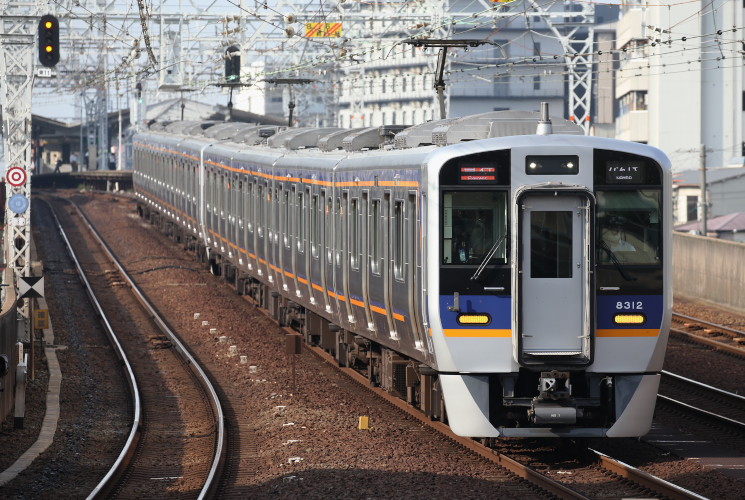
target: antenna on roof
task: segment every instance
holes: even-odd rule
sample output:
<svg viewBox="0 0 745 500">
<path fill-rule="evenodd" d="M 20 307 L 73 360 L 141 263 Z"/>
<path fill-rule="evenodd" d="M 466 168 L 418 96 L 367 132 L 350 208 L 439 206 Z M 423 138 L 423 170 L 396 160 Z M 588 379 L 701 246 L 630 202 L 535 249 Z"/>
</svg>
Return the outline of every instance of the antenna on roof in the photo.
<svg viewBox="0 0 745 500">
<path fill-rule="evenodd" d="M 537 126 L 536 135 L 550 135 L 553 133 L 551 121 L 549 117 L 549 102 L 541 102 L 541 116 Z"/>
</svg>

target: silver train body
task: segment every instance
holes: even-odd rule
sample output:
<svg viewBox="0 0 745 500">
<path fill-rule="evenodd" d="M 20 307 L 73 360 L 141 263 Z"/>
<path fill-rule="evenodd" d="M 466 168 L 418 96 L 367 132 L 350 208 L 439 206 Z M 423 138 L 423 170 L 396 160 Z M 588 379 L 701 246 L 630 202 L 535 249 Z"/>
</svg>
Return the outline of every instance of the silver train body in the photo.
<svg viewBox="0 0 745 500">
<path fill-rule="evenodd" d="M 669 159 L 650 146 L 582 135 L 579 128 L 565 120 L 541 121 L 536 113 L 501 112 L 407 127 L 354 130 L 275 128 L 244 125 L 176 122 L 135 135 L 135 184 L 141 212 L 198 255 L 214 270 L 269 310 L 281 324 L 292 326 L 334 355 L 340 364 L 365 367 L 371 381 L 401 396 L 433 418 L 445 420 L 457 434 L 482 438 L 505 436 L 562 437 L 641 436 L 650 429 L 671 318 L 671 175 Z"/>
</svg>

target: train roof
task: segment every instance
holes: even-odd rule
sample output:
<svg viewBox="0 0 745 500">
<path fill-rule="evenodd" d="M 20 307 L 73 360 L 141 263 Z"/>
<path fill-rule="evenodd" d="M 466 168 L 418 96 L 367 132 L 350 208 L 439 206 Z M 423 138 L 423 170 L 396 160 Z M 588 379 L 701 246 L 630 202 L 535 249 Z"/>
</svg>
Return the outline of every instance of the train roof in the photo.
<svg viewBox="0 0 745 500">
<path fill-rule="evenodd" d="M 175 122 L 164 124 L 154 124 L 149 128 L 152 132 L 233 142 L 238 144 L 263 145 L 269 148 L 295 151 L 309 149 L 352 152 L 385 149 L 408 149 L 426 146 L 443 146 L 482 139 L 535 134 L 540 120 L 540 113 L 521 111 L 498 111 L 458 118 L 431 121 L 416 126 L 390 125 L 349 129 L 335 128 L 266 126 L 242 123 L 221 122 Z M 579 125 L 559 117 L 551 117 L 552 134 L 584 135 L 584 131 Z"/>
</svg>

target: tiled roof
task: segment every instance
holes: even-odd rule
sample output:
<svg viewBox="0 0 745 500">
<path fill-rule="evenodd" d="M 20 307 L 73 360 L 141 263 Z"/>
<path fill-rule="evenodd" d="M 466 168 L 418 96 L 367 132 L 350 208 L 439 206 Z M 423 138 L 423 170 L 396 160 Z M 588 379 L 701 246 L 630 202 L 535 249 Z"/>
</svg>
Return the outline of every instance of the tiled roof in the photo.
<svg viewBox="0 0 745 500">
<path fill-rule="evenodd" d="M 719 168 L 707 168 L 706 173 L 706 179 L 707 185 L 725 181 L 729 179 L 745 176 L 745 167 L 721 167 Z M 701 181 L 701 171 L 697 169 L 695 170 L 687 170 L 679 172 L 673 174 L 673 185 L 699 186 Z"/>
<path fill-rule="evenodd" d="M 707 230 L 717 232 L 745 231 L 745 213 L 741 212 L 737 212 L 731 214 L 715 217 L 707 221 Z M 697 231 L 701 229 L 701 221 L 694 221 L 675 227 L 675 230 L 680 231 Z"/>
</svg>

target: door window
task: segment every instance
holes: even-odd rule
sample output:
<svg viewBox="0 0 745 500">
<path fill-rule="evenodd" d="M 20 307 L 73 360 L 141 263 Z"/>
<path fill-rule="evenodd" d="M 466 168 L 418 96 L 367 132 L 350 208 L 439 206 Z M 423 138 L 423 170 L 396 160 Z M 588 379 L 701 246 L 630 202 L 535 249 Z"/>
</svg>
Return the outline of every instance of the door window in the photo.
<svg viewBox="0 0 745 500">
<path fill-rule="evenodd" d="M 530 262 L 531 278 L 572 278 L 572 211 L 534 211 L 530 213 L 531 234 L 530 248 L 531 246 Z"/>
</svg>

